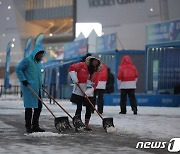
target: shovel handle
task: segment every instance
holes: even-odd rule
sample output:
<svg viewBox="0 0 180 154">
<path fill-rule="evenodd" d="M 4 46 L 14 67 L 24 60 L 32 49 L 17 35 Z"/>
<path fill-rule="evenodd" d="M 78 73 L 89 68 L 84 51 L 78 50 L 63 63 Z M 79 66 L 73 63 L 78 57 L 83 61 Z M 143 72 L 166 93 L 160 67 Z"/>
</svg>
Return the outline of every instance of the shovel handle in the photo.
<svg viewBox="0 0 180 154">
<path fill-rule="evenodd" d="M 68 115 L 72 120 L 73 118 L 60 104 L 53 98 L 55 97 L 53 97 L 47 92 L 45 88 L 42 87 L 42 89 L 55 103 Z"/>
<path fill-rule="evenodd" d="M 104 119 L 97 109 L 96 109 L 91 101 L 82 89 L 79 84 L 80 83 L 76 83 L 76 84 L 84 96 L 86 98 L 93 108 L 95 110 L 102 120 Z"/>
<path fill-rule="evenodd" d="M 52 115 L 55 119 L 56 117 L 53 113 L 48 107 L 42 100 L 31 87 L 29 84 L 27 86 L 31 91 L 39 100 L 40 102 L 41 100 L 41 102 L 48 110 Z"/>
</svg>

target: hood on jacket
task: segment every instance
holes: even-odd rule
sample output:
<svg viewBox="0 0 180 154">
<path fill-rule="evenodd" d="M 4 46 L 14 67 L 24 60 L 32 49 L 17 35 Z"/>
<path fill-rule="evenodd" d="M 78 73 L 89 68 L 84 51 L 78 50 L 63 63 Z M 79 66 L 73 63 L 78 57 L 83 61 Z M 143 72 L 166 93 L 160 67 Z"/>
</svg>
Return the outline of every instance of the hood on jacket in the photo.
<svg viewBox="0 0 180 154">
<path fill-rule="evenodd" d="M 43 57 L 44 56 L 46 52 L 44 46 L 43 48 L 42 44 L 38 44 L 36 45 L 35 46 L 31 54 L 32 58 L 35 59 L 36 54 L 40 52 L 40 51 L 44 51 Z"/>
<path fill-rule="evenodd" d="M 123 56 L 122 60 L 121 65 L 132 65 L 132 61 L 130 57 L 131 56 L 126 55 L 124 56 Z"/>
<path fill-rule="evenodd" d="M 102 63 L 98 55 L 91 55 L 93 56 L 88 56 L 85 61 L 88 66 L 90 65 L 90 59 L 97 59 L 99 61 L 100 65 L 98 67 L 98 72 L 102 67 Z"/>
</svg>

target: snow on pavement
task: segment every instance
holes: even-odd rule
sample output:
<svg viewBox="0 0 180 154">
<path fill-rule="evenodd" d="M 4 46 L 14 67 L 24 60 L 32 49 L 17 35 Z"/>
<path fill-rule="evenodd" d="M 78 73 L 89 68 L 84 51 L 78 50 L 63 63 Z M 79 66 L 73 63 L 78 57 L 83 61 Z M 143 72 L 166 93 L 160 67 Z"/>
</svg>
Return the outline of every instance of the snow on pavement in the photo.
<svg viewBox="0 0 180 154">
<path fill-rule="evenodd" d="M 125 136 L 137 136 L 137 138 L 140 138 L 153 141 L 162 141 L 168 142 L 171 138 L 175 138 L 180 137 L 179 134 L 180 127 L 179 123 L 180 113 L 180 108 L 160 107 L 138 107 L 138 115 L 134 115 L 130 109 L 130 107 L 127 107 L 127 115 L 119 115 L 119 106 L 105 106 L 103 116 L 104 118 L 109 117 L 113 117 L 114 123 L 116 129 L 113 133 L 118 135 Z M 88 143 L 84 148 L 79 142 L 79 147 L 75 147 L 70 141 L 67 146 L 66 144 L 57 146 L 48 144 L 48 140 L 54 140 L 61 143 L 63 139 L 69 137 L 76 140 L 79 141 L 74 135 L 66 133 L 62 134 L 49 131 L 44 132 L 46 133 L 34 133 L 29 135 L 25 134 L 22 140 L 24 140 L 28 143 L 14 143 L 7 146 L 5 140 L 4 143 L 6 144 L 0 146 L 0 153 L 11 153 L 16 154 L 23 153 L 21 154 L 30 153 L 48 153 L 57 153 L 59 152 L 67 154 L 84 153 L 92 153 L 92 147 L 95 148 L 94 153 L 113 153 L 109 147 L 105 148 L 97 145 L 90 145 L 94 143 Z M 4 116 L 8 116 L 13 117 L 16 121 L 16 117 L 23 118 L 21 122 L 24 130 L 24 109 L 22 100 L 15 97 L 10 99 L 4 99 L 0 98 L 0 114 Z M 116 148 L 114 152 L 119 151 L 124 154 L 124 153 L 128 154 L 135 153 L 141 154 L 152 153 L 152 152 L 143 151 L 135 148 L 135 143 L 134 148 L 128 147 L 128 142 L 124 141 L 126 146 L 114 147 Z M 6 141 L 6 137 L 10 132 L 17 132 L 17 128 L 7 124 L 0 120 L 0 133 Z M 70 100 L 57 100 L 73 117 L 76 107 L 76 106 L 71 104 Z M 47 101 L 45 101 L 49 107 L 57 117 L 62 116 L 67 116 L 57 105 L 51 104 Z M 92 115 L 90 123 L 91 126 L 96 125 L 103 130 L 102 125 L 102 120 L 96 113 Z M 44 106 L 40 117 L 49 117 L 49 120 L 52 124 L 53 117 Z M 47 140 L 47 146 L 43 141 L 42 145 L 38 146 L 32 142 L 35 138 L 43 139 Z M 83 106 L 82 117 L 83 122 L 85 109 Z M 12 136 L 12 138 L 22 138 L 15 133 L 15 136 Z M 48 125 L 42 124 L 43 128 L 50 130 L 51 128 L 43 127 Z M 93 133 L 88 136 L 94 138 Z M 48 119 L 45 120 L 48 121 Z"/>
<path fill-rule="evenodd" d="M 117 129 L 117 133 L 124 134 L 132 134 L 137 135 L 142 138 L 159 139 L 168 139 L 168 140 L 174 137 L 180 137 L 179 134 L 180 127 L 179 123 L 180 113 L 180 107 L 173 108 L 173 107 L 138 107 L 138 115 L 134 115 L 131 110 L 130 107 L 127 107 L 127 115 L 119 114 L 119 106 L 105 106 L 104 108 L 104 112 L 102 116 L 105 118 L 108 117 L 113 117 L 114 124 L 116 129 Z M 0 100 L 0 111 L 1 113 L 9 115 L 24 114 L 23 102 L 20 98 L 19 100 L 15 100 L 11 101 L 7 100 Z M 73 116 L 75 112 L 76 106 L 72 104 L 69 100 L 56 100 Z M 50 105 L 48 101 L 45 101 L 47 104 L 55 114 L 57 117 L 60 116 L 67 116 L 57 105 L 51 104 Z M 93 113 L 91 118 L 90 125 L 102 125 L 102 121 L 100 117 L 95 113 Z M 41 115 L 47 115 L 51 116 L 49 112 L 49 110 L 48 112 L 44 106 Z M 82 120 L 84 120 L 84 117 L 85 109 L 83 106 L 82 116 Z M 10 108 L 11 110 L 8 109 Z M 1 127 L 3 126 L 2 124 Z"/>
</svg>

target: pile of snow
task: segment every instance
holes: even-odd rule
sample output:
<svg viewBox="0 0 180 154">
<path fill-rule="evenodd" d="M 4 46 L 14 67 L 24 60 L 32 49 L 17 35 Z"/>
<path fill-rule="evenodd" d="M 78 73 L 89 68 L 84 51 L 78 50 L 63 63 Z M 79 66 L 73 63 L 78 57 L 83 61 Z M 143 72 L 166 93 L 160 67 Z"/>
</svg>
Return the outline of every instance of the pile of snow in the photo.
<svg viewBox="0 0 180 154">
<path fill-rule="evenodd" d="M 117 131 L 117 129 L 116 128 L 111 126 L 112 127 L 108 127 L 106 131 L 108 132 L 106 133 L 116 133 Z"/>
<path fill-rule="evenodd" d="M 170 140 L 171 138 L 178 137 L 179 132 L 180 128 L 179 122 L 180 116 L 180 107 L 148 107 L 138 106 L 138 114 L 134 115 L 130 107 L 127 107 L 127 114 L 123 115 L 119 114 L 120 108 L 119 106 L 104 106 L 104 112 L 102 115 L 104 118 L 109 117 L 113 117 L 113 122 L 115 126 L 115 129 L 110 128 L 106 131 L 109 133 L 115 132 L 119 134 L 130 134 L 136 135 L 142 138 L 159 139 L 157 140 L 165 139 Z M 0 99 L 0 113 L 3 113 L 5 115 L 17 115 L 21 114 L 24 115 L 23 101 L 15 99 L 14 101 L 5 100 L 1 101 Z M 74 116 L 76 109 L 76 105 L 72 105 L 72 103 L 68 100 L 57 100 L 67 111 L 70 115 Z M 67 116 L 57 105 L 51 104 L 46 100 L 48 107 L 55 113 L 56 117 Z M 91 116 L 90 125 L 101 125 L 103 130 L 102 119 L 98 116 L 96 112 Z M 50 117 L 50 122 L 54 119 L 47 109 L 44 106 L 40 117 L 46 116 Z M 82 114 L 82 120 L 84 123 L 85 111 L 85 107 L 83 107 Z M 61 134 L 50 134 L 42 134 L 48 136 L 59 135 Z M 4 124 L 0 123 L 2 127 L 8 127 Z"/>
<path fill-rule="evenodd" d="M 35 133 L 27 134 L 28 133 L 24 134 L 25 136 L 36 137 L 58 137 L 67 136 L 67 134 L 62 134 L 50 132 L 33 132 Z"/>
</svg>

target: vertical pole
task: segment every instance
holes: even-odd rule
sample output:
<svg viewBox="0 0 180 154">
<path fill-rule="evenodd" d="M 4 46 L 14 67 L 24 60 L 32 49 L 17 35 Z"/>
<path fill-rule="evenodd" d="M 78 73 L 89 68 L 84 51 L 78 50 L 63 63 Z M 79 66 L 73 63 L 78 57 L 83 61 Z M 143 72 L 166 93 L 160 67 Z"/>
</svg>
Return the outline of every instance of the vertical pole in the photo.
<svg viewBox="0 0 180 154">
<path fill-rule="evenodd" d="M 114 92 L 117 93 L 118 93 L 117 80 L 118 70 L 119 62 L 119 58 L 120 54 L 119 54 L 118 50 L 116 50 L 115 55 L 115 76 L 114 80 L 115 78 L 114 87 Z"/>
</svg>

